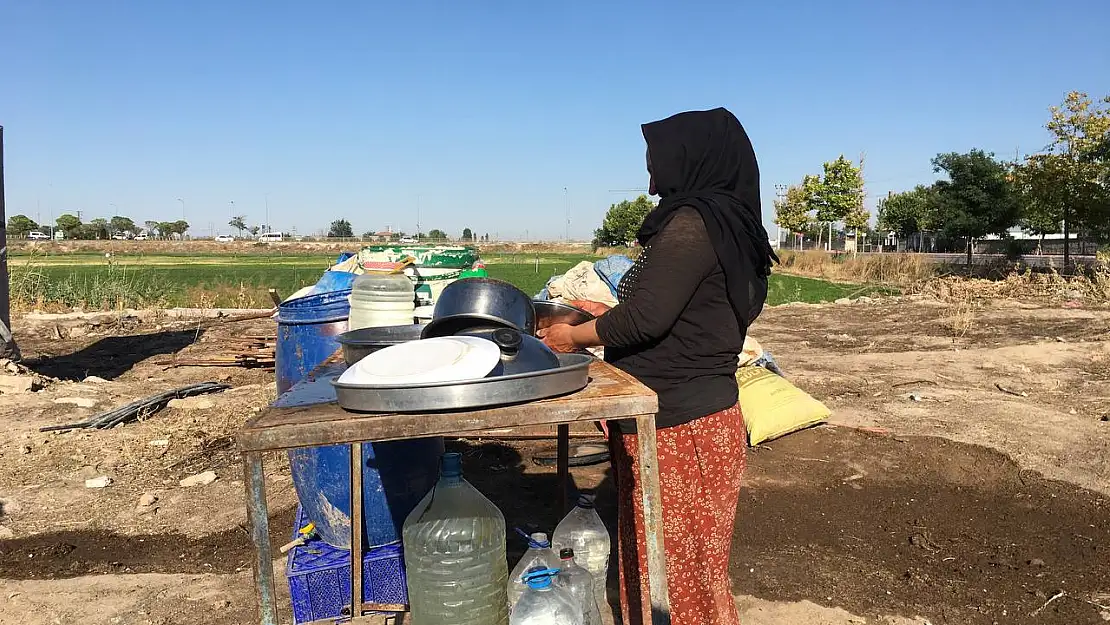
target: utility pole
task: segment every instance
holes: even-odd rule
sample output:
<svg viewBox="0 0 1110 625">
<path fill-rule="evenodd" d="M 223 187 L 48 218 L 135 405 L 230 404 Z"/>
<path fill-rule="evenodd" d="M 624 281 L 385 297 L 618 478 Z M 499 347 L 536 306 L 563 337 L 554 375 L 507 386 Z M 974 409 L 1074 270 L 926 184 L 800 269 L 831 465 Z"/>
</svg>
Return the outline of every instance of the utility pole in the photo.
<svg viewBox="0 0 1110 625">
<path fill-rule="evenodd" d="M 569 226 L 570 222 L 569 209 L 569 195 L 568 188 L 564 186 L 565 212 L 565 241 L 569 242 Z"/>
<path fill-rule="evenodd" d="M 263 230 L 263 233 L 272 232 L 272 227 L 270 223 L 268 201 L 269 192 L 264 193 L 265 213 L 265 222 Z"/>
<path fill-rule="evenodd" d="M 420 194 L 417 195 L 416 210 L 416 238 L 420 238 L 421 234 L 421 196 Z"/>
<path fill-rule="evenodd" d="M 774 187 L 776 191 L 776 196 L 780 203 L 786 199 L 787 185 L 779 184 L 775 184 Z M 778 223 L 777 214 L 776 217 L 776 236 L 777 244 L 780 245 L 782 241 L 781 236 L 781 227 Z"/>
</svg>

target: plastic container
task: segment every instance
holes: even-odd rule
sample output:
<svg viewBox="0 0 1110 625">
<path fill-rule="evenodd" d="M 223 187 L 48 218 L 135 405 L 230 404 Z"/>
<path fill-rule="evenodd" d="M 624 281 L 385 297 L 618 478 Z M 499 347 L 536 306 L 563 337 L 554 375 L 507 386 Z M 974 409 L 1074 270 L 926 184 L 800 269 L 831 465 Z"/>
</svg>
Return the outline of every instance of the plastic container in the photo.
<svg viewBox="0 0 1110 625">
<path fill-rule="evenodd" d="M 504 625 L 508 622 L 506 590 L 507 571 L 505 521 L 500 510 L 462 477 L 460 453 L 446 453 L 442 458 L 439 481 L 405 520 L 403 537 L 408 584 L 409 606 L 413 622 L 422 625 Z"/>
<path fill-rule="evenodd" d="M 283 393 L 303 379 L 314 369 L 341 348 L 335 337 L 346 331 L 350 307 L 349 299 L 350 291 L 336 291 L 302 297 L 284 302 L 280 305 L 277 317 L 277 340 L 275 350 L 275 375 L 278 395 Z"/>
<path fill-rule="evenodd" d="M 440 457 L 444 450 L 443 438 L 435 437 L 378 443 L 364 442 L 362 446 L 363 514 L 363 541 L 367 549 L 400 542 L 405 519 L 435 482 Z M 350 549 L 350 447 L 346 445 L 295 448 L 288 452 L 293 483 L 299 500 L 309 518 L 316 526 L 319 537 L 325 542 L 342 549 Z"/>
<path fill-rule="evenodd" d="M 553 548 L 559 550 L 567 548 L 573 549 L 575 562 L 587 570 L 593 578 L 595 586 L 595 595 L 600 605 L 607 605 L 606 594 L 606 584 L 611 546 L 611 539 L 607 529 L 594 508 L 594 496 L 584 494 L 579 497 L 576 507 L 557 525 L 552 538 Z"/>
<path fill-rule="evenodd" d="M 413 282 L 402 273 L 387 273 L 370 271 L 356 278 L 352 285 L 350 293 L 350 309 L 349 330 L 355 330 L 368 327 L 407 325 L 413 324 L 415 306 L 415 292 Z"/>
<path fill-rule="evenodd" d="M 525 573 L 526 588 L 510 618 L 510 625 L 584 625 L 582 611 L 567 591 L 553 584 L 552 579 L 559 571 L 555 569 L 546 569 L 537 567 Z"/>
<path fill-rule="evenodd" d="M 533 568 L 558 569 L 560 562 L 559 558 L 552 549 L 546 533 L 534 533 L 529 536 L 518 528 L 517 532 L 528 539 L 529 547 L 509 576 L 507 591 L 510 613 L 514 608 L 526 587 L 524 575 Z"/>
<path fill-rule="evenodd" d="M 584 625 L 601 625 L 601 616 L 596 597 L 593 578 L 587 570 L 575 563 L 573 549 L 562 549 L 560 553 L 560 563 L 559 572 L 554 581 L 555 585 L 567 591 L 581 610 Z"/>
<path fill-rule="evenodd" d="M 350 603 L 350 551 L 335 548 L 317 539 L 291 549 L 286 562 L 286 577 L 289 584 L 294 623 L 298 624 L 342 617 Z M 398 544 L 366 549 L 363 561 L 364 601 L 381 604 L 407 604 L 406 584 L 402 550 Z M 298 509 L 294 528 L 304 527 L 308 520 L 302 509 Z M 299 533 L 294 529 L 292 537 L 297 538 Z"/>
</svg>

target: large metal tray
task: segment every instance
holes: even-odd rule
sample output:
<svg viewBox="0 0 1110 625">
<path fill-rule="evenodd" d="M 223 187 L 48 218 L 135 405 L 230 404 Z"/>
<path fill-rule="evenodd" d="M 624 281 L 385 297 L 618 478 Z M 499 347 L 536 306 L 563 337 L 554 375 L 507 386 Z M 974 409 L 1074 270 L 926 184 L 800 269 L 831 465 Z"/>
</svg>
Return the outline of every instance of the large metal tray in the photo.
<svg viewBox="0 0 1110 625">
<path fill-rule="evenodd" d="M 589 380 L 588 369 L 594 357 L 580 354 L 558 354 L 560 366 L 555 369 L 504 376 L 484 378 L 464 382 L 395 386 L 376 386 L 345 384 L 333 379 L 339 405 L 348 411 L 377 413 L 414 413 L 467 410 L 515 404 L 550 398 L 575 392 L 585 387 Z"/>
</svg>

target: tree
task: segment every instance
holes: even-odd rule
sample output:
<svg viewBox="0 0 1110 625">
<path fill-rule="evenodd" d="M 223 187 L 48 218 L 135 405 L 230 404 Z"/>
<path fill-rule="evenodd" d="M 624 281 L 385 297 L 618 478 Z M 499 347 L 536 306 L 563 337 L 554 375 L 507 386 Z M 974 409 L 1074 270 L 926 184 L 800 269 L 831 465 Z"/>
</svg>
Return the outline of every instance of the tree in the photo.
<svg viewBox="0 0 1110 625">
<path fill-rule="evenodd" d="M 66 238 L 79 238 L 82 222 L 78 217 L 68 213 L 62 215 L 56 219 L 57 228 L 63 231 Z"/>
<path fill-rule="evenodd" d="M 1040 236 L 1041 241 L 1038 247 L 1042 246 L 1045 235 L 1058 233 L 1062 231 L 1066 207 L 1072 202 L 1068 181 L 1069 174 L 1064 160 L 1053 155 L 1038 154 L 1027 157 L 1025 161 L 1014 168 L 1014 185 L 1021 202 L 1021 215 L 1019 223 L 1025 231 Z"/>
<path fill-rule="evenodd" d="M 883 202 L 878 212 L 877 223 L 881 229 L 894 232 L 901 237 L 908 237 L 912 235 L 933 228 L 932 207 L 932 200 L 933 188 L 918 184 L 913 190 L 890 195 Z"/>
<path fill-rule="evenodd" d="M 815 206 L 817 222 L 830 229 L 834 223 L 845 220 L 850 215 L 861 210 L 863 205 L 863 183 L 862 170 L 841 154 L 835 161 L 823 163 L 823 176 L 819 183 L 809 180 L 809 193 Z M 831 239 L 829 245 L 831 250 Z"/>
<path fill-rule="evenodd" d="M 1107 222 L 1110 211 L 1110 193 L 1102 182 L 1110 173 L 1110 161 L 1097 156 L 1110 138 L 1110 96 L 1096 103 L 1084 92 L 1070 92 L 1061 106 L 1050 107 L 1050 119 L 1046 125 L 1053 138 L 1045 153 L 1032 156 L 1026 160 L 1026 181 L 1033 179 L 1025 199 L 1036 203 L 1037 215 L 1042 222 L 1059 216 L 1065 240 L 1065 267 L 1070 263 L 1069 235 L 1072 224 L 1101 239 L 1110 238 L 1110 226 Z"/>
<path fill-rule="evenodd" d="M 473 242 L 474 238 L 473 231 L 468 227 L 463 229 L 462 235 L 460 240 L 466 242 Z"/>
<path fill-rule="evenodd" d="M 159 222 L 149 220 L 144 222 L 144 225 L 148 234 L 153 236 L 158 229 Z"/>
<path fill-rule="evenodd" d="M 84 234 L 83 238 L 96 239 L 111 239 L 109 231 L 110 225 L 108 220 L 103 218 L 96 218 L 92 220 L 83 228 Z"/>
<path fill-rule="evenodd" d="M 428 236 L 429 239 L 437 241 L 444 241 L 449 239 L 448 235 L 443 230 L 437 229 L 433 229 L 429 231 Z"/>
<path fill-rule="evenodd" d="M 230 220 L 228 225 L 233 228 L 234 228 L 239 232 L 239 236 L 242 237 L 243 231 L 247 230 L 248 227 L 245 221 L 245 215 L 239 215 L 234 217 Z"/>
<path fill-rule="evenodd" d="M 190 226 L 188 222 L 184 220 L 178 220 L 171 223 L 172 233 L 179 236 L 183 239 Z"/>
<path fill-rule="evenodd" d="M 19 238 L 25 237 L 30 232 L 38 229 L 39 225 L 25 215 L 12 215 L 8 220 L 7 227 L 8 232 L 13 236 Z"/>
<path fill-rule="evenodd" d="M 655 207 L 654 203 L 645 195 L 641 195 L 632 201 L 624 200 L 617 204 L 611 205 L 605 216 L 600 228 L 595 231 L 594 246 L 626 246 L 636 240 L 637 234 L 645 218 Z"/>
<path fill-rule="evenodd" d="M 791 234 L 803 233 L 807 230 L 813 221 L 812 206 L 804 184 L 788 186 L 784 197 L 774 200 L 775 218 L 774 223 Z"/>
<path fill-rule="evenodd" d="M 339 219 L 332 222 L 327 236 L 330 238 L 353 238 L 354 235 L 352 227 L 349 221 L 345 219 Z"/>
<path fill-rule="evenodd" d="M 110 221 L 109 224 L 110 229 L 113 234 L 131 234 L 133 235 L 138 233 L 138 229 L 132 219 L 122 216 L 113 216 Z"/>
<path fill-rule="evenodd" d="M 257 237 L 258 235 L 262 230 L 262 229 L 259 225 L 255 225 L 251 227 L 250 227 L 249 231 L 251 235 Z"/>
<path fill-rule="evenodd" d="M 952 153 L 940 154 L 932 160 L 934 171 L 947 173 L 948 180 L 939 180 L 934 184 L 935 192 L 936 221 L 944 233 L 953 238 L 966 238 L 968 265 L 972 264 L 973 240 L 991 234 L 1006 236 L 1009 229 L 1017 223 L 1020 217 L 1020 206 L 1008 171 L 1004 164 L 994 159 L 993 155 L 978 149 L 974 149 L 965 154 Z"/>
</svg>

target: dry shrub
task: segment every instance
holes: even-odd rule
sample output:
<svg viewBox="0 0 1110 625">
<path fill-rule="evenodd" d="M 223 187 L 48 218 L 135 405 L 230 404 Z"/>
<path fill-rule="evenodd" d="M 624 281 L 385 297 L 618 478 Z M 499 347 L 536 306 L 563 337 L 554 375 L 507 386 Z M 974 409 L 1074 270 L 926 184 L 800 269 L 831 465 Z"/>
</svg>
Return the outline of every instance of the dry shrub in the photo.
<svg viewBox="0 0 1110 625">
<path fill-rule="evenodd" d="M 937 266 L 928 262 L 921 255 L 895 253 L 855 255 L 834 255 L 817 251 L 800 252 L 779 251 L 780 267 L 784 272 L 837 281 L 890 285 L 908 288 L 921 284 L 937 275 Z"/>
<path fill-rule="evenodd" d="M 1110 302 L 1110 270 L 1105 265 L 1076 276 L 1064 276 L 1055 271 L 1047 272 L 1019 271 L 1015 269 L 1000 279 L 969 278 L 958 276 L 939 277 L 924 283 L 917 291 L 944 301 L 954 301 L 958 302 L 988 299 L 1043 299 L 1060 301 L 1065 300 L 1086 300 L 1098 302 Z"/>
</svg>

